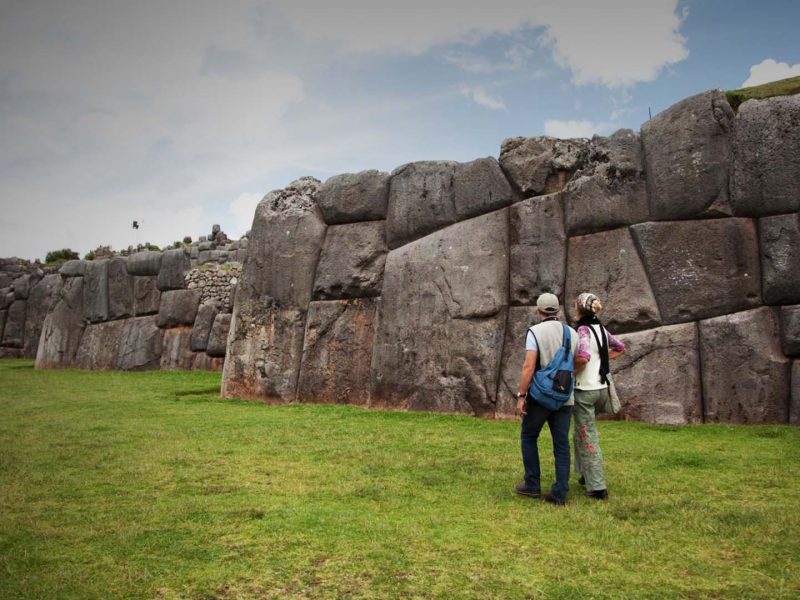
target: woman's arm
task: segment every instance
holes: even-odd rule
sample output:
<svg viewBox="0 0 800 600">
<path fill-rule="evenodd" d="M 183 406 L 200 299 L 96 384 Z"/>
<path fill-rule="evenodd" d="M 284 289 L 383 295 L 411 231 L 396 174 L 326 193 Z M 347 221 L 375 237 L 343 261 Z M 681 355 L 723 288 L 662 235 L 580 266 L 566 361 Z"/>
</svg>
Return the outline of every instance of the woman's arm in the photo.
<svg viewBox="0 0 800 600">
<path fill-rule="evenodd" d="M 610 333 L 606 329 L 606 334 L 608 339 L 609 347 L 609 358 L 613 360 L 620 356 L 624 353 L 626 349 L 624 343 Z"/>
</svg>

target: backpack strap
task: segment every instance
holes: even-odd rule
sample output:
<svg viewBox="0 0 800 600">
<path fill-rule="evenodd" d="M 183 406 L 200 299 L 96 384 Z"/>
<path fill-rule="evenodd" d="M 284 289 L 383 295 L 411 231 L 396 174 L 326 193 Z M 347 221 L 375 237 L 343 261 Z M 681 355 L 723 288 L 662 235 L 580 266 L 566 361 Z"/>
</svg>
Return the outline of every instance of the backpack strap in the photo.
<svg viewBox="0 0 800 600">
<path fill-rule="evenodd" d="M 562 344 L 568 355 L 571 351 L 571 334 L 568 327 L 565 323 L 562 323 L 563 331 L 563 335 Z"/>
<path fill-rule="evenodd" d="M 541 370 L 541 349 L 539 345 L 538 340 L 535 335 L 533 331 L 533 326 L 532 326 L 527 329 L 526 336 L 528 331 L 533 336 L 537 346 L 536 370 Z"/>
</svg>

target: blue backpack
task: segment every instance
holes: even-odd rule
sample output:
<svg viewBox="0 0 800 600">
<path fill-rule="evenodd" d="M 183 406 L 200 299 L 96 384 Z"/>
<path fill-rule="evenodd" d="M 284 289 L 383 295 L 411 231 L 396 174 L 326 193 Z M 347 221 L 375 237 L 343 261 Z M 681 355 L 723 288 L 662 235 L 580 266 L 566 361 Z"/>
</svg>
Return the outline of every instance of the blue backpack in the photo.
<svg viewBox="0 0 800 600">
<path fill-rule="evenodd" d="M 572 394 L 574 386 L 574 362 L 571 347 L 571 334 L 569 328 L 562 322 L 563 332 L 563 344 L 547 366 L 536 370 L 532 378 L 528 392 L 528 396 L 542 406 L 552 411 L 558 410 L 568 401 Z M 531 328 L 531 334 L 535 336 Z"/>
</svg>

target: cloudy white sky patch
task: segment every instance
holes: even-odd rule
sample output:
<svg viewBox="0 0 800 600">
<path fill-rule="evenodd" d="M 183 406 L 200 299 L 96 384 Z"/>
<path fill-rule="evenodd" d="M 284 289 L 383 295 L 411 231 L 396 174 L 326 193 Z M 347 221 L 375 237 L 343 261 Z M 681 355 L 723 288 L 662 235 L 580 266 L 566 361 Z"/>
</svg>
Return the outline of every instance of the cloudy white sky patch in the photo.
<svg viewBox="0 0 800 600">
<path fill-rule="evenodd" d="M 459 1 L 295 0 L 171 0 L 167 2 L 109 2 L 105 0 L 0 0 L 0 256 L 43 257 L 48 250 L 68 246 L 82 253 L 102 243 L 121 248 L 136 240 L 129 221 L 141 220 L 140 238 L 160 245 L 205 234 L 215 222 L 233 236 L 250 229 L 254 204 L 267 192 L 306 174 L 324 179 L 336 173 L 371 168 L 389 170 L 409 160 L 438 159 L 467 160 L 497 153 L 503 138 L 520 135 L 586 135 L 610 132 L 617 124 L 636 129 L 647 116 L 690 94 L 716 87 L 737 88 L 751 64 L 755 73 L 796 68 L 800 55 L 789 33 L 800 11 L 776 0 L 732 10 L 723 0 L 563 0 L 497 0 L 491 4 Z M 741 22 L 745 37 L 714 35 Z M 783 17 L 759 29 L 759 17 L 778 14 Z M 726 58 L 738 52 L 738 63 Z"/>
</svg>

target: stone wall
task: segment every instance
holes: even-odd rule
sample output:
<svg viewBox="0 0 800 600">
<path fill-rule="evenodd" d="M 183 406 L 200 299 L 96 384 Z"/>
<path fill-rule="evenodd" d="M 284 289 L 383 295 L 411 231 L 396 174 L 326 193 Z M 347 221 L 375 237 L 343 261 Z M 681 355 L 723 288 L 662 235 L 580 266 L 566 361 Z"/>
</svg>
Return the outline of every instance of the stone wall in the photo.
<svg viewBox="0 0 800 600">
<path fill-rule="evenodd" d="M 232 290 L 241 267 L 238 263 L 192 267 L 191 247 L 164 251 L 142 251 L 128 255 L 87 261 L 75 260 L 63 264 L 58 273 L 45 276 L 31 288 L 27 300 L 15 301 L 7 311 L 0 312 L 6 322 L 2 337 L 21 348 L 20 356 L 36 357 L 36 368 L 64 368 L 138 370 L 153 369 L 181 369 L 222 370 L 230 317 Z"/>
<path fill-rule="evenodd" d="M 613 365 L 625 417 L 657 423 L 800 423 L 800 96 L 747 101 L 734 113 L 722 92 L 711 91 L 683 100 L 646 123 L 639 134 L 628 130 L 592 139 L 513 138 L 503 141 L 499 159 L 485 158 L 466 163 L 430 161 L 405 164 L 390 174 L 374 171 L 335 176 L 324 183 L 306 177 L 266 196 L 257 209 L 245 263 L 236 293 L 223 376 L 223 394 L 276 402 L 329 402 L 493 416 L 511 416 L 523 356 L 524 334 L 533 319 L 535 298 L 547 290 L 570 303 L 580 291 L 595 291 L 604 301 L 603 321 L 626 342 L 629 351 Z"/>
</svg>

